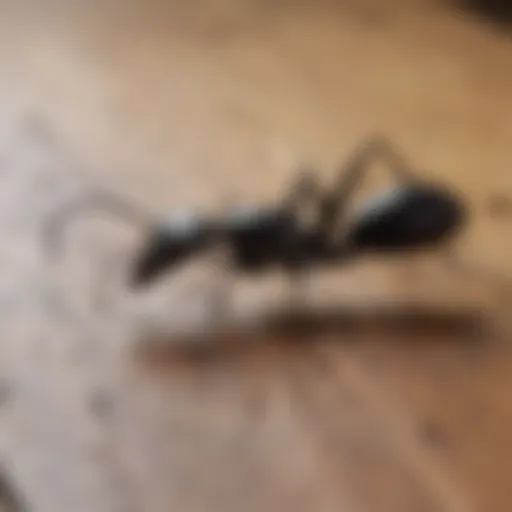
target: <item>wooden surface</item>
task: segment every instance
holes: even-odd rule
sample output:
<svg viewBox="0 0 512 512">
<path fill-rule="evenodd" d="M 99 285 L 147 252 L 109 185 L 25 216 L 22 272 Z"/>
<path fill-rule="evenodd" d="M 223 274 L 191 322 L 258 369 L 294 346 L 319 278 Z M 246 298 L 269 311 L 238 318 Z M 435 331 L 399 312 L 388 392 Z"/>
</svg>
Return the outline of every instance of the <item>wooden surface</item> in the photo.
<svg viewBox="0 0 512 512">
<path fill-rule="evenodd" d="M 506 322 L 509 306 L 477 282 L 451 274 L 438 259 L 367 263 L 313 279 L 308 298 L 317 309 L 335 303 L 338 313 L 294 332 L 275 325 L 266 334 L 217 336 L 218 349 L 194 358 L 165 346 L 143 351 L 153 340 L 142 328 L 158 321 L 172 327 L 199 303 L 212 273 L 198 274 L 200 289 L 185 300 L 184 290 L 198 286 L 190 272 L 168 280 L 146 297 L 129 296 L 112 272 L 105 276 L 106 260 L 118 257 L 120 271 L 133 249 L 134 232 L 111 223 L 83 222 L 68 236 L 66 258 L 54 265 L 41 256 L 40 223 L 54 207 L 81 190 L 101 185 L 159 211 L 169 207 L 221 208 L 227 202 L 273 199 L 287 186 L 299 164 L 311 163 L 326 181 L 351 150 L 370 133 L 383 132 L 399 146 L 415 166 L 458 187 L 470 199 L 474 216 L 458 247 L 471 263 L 512 275 L 510 225 L 490 217 L 486 206 L 492 193 L 512 194 L 512 66 L 512 43 L 505 34 L 438 3 L 394 0 L 384 3 L 373 1 L 196 0 L 192 2 L 1 0 L 0 5 L 0 224 L 1 256 L 0 461 L 6 477 L 32 512 L 304 511 L 397 512 L 511 511 L 512 356 Z M 270 278 L 268 283 L 241 283 L 234 288 L 238 313 L 284 304 L 287 289 Z M 101 284 L 112 293 L 101 309 L 92 297 Z"/>
</svg>

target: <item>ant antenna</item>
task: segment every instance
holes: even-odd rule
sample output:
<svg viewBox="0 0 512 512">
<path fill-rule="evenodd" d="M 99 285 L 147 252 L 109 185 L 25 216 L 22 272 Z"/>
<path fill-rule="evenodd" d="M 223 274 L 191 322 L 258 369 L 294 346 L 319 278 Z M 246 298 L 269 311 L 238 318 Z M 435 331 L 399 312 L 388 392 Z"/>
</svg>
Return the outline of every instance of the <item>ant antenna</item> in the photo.
<svg viewBox="0 0 512 512">
<path fill-rule="evenodd" d="M 100 210 L 111 213 L 120 218 L 123 218 L 129 222 L 134 222 L 146 227 L 152 223 L 153 217 L 149 212 L 137 207 L 134 203 L 126 199 L 105 191 L 94 190 L 78 198 L 71 201 L 60 210 L 51 215 L 43 227 L 43 234 L 44 244 L 51 255 L 55 256 L 60 244 L 64 229 L 69 222 L 73 220 L 80 214 L 88 210 Z"/>
</svg>

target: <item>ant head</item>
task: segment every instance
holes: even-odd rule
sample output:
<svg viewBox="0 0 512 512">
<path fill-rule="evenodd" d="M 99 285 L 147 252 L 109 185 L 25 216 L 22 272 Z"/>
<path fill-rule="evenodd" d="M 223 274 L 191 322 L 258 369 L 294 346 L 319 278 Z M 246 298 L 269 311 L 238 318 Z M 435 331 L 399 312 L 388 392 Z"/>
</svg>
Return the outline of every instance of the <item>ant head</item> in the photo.
<svg viewBox="0 0 512 512">
<path fill-rule="evenodd" d="M 463 201 L 452 191 L 444 187 L 431 184 L 414 183 L 394 189 L 366 204 L 362 212 L 357 216 L 348 230 L 347 240 L 353 246 L 363 250 L 378 251 L 395 251 L 417 249 L 442 242 L 454 235 L 464 222 L 467 214 L 467 208 Z"/>
<path fill-rule="evenodd" d="M 149 234 L 133 264 L 131 280 L 133 285 L 138 288 L 149 285 L 175 266 L 183 262 L 189 257 L 203 248 L 210 238 L 211 230 L 207 224 L 201 218 L 194 214 L 183 214 L 173 216 L 155 225 Z"/>
</svg>

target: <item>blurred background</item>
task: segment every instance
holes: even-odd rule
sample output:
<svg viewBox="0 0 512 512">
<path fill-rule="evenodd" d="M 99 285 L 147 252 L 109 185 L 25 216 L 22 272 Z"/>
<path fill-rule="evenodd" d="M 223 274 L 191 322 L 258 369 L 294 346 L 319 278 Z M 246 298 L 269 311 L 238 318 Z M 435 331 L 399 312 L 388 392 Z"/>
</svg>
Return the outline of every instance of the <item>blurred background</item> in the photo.
<svg viewBox="0 0 512 512">
<path fill-rule="evenodd" d="M 268 332 L 250 340 L 237 333 L 235 348 L 220 338 L 219 350 L 194 358 L 175 354 L 172 338 L 150 351 L 151 337 L 140 325 L 172 326 L 187 317 L 187 309 L 207 300 L 200 290 L 190 301 L 184 299 L 189 277 L 172 276 L 142 299 L 131 295 L 110 271 L 105 275 L 106 259 L 122 268 L 132 253 L 133 231 L 112 223 L 83 222 L 69 233 L 65 258 L 51 265 L 41 253 L 41 223 L 53 209 L 83 190 L 103 187 L 160 213 L 184 207 L 215 212 L 229 203 L 263 202 L 279 198 L 301 166 L 312 165 L 327 184 L 356 145 L 375 132 L 386 135 L 421 174 L 446 181 L 467 196 L 473 215 L 458 250 L 470 263 L 512 276 L 510 227 L 506 221 L 512 193 L 512 60 L 511 3 L 506 1 L 404 0 L 190 0 L 0 0 L 0 8 L 0 442 L 1 496 L 14 492 L 22 505 L 5 504 L 5 510 L 143 512 L 195 511 L 504 512 L 512 511 L 512 400 L 509 304 L 479 282 L 453 274 L 434 257 L 365 263 L 314 277 L 307 296 L 313 307 L 336 303 L 345 322 L 318 322 L 305 332 Z M 236 282 L 234 309 L 275 309 L 287 299 L 278 278 L 267 282 Z M 102 285 L 116 288 L 101 308 L 91 299 Z M 367 185 L 387 182 L 386 174 L 377 169 Z M 199 275 L 200 286 L 212 277 Z"/>
</svg>

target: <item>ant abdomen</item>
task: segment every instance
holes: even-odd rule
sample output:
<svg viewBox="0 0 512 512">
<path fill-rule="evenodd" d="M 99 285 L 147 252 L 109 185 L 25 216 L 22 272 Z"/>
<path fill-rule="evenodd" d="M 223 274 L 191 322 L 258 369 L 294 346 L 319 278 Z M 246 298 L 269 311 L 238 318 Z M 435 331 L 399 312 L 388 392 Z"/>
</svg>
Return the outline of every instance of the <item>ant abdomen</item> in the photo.
<svg viewBox="0 0 512 512">
<path fill-rule="evenodd" d="M 466 207 L 456 194 L 446 188 L 429 184 L 414 184 L 395 188 L 369 201 L 363 208 L 348 227 L 347 240 L 348 244 L 361 250 L 380 251 L 405 251 L 423 248 L 440 243 L 455 235 L 466 219 Z"/>
</svg>

